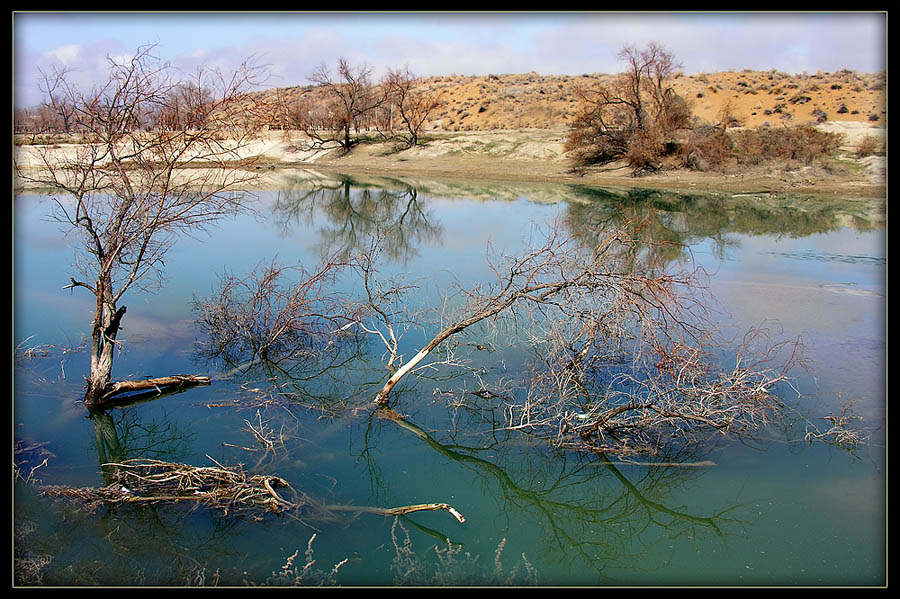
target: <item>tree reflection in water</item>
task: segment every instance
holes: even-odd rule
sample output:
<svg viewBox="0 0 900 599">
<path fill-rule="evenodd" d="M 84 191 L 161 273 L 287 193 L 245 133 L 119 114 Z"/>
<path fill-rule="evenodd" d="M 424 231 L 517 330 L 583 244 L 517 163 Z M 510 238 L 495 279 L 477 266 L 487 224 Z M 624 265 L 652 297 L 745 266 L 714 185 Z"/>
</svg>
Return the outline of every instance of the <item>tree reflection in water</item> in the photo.
<svg viewBox="0 0 900 599">
<path fill-rule="evenodd" d="M 418 255 L 418 248 L 424 244 L 441 243 L 444 229 L 427 207 L 427 200 L 419 198 L 418 188 L 401 183 L 390 188 L 356 183 L 352 177 L 342 176 L 333 185 L 299 186 L 278 191 L 273 213 L 276 224 L 285 233 L 297 224 L 311 225 L 318 228 L 319 244 L 322 254 L 330 254 L 339 250 L 346 257 L 356 250 L 365 249 L 376 235 L 381 238 L 385 256 L 391 260 L 402 263 Z"/>
</svg>

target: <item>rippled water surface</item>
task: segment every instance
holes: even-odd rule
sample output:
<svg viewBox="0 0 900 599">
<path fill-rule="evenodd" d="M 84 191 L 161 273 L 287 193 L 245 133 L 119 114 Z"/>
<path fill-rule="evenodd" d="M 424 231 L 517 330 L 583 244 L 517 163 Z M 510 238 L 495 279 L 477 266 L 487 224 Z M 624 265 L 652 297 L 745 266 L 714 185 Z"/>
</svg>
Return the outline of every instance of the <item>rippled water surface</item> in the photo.
<svg viewBox="0 0 900 599">
<path fill-rule="evenodd" d="M 304 581 L 357 585 L 428 584 L 665 585 L 880 585 L 886 583 L 885 459 L 885 232 L 882 225 L 827 209 L 732 204 L 730 199 L 564 187 L 510 189 L 499 186 L 419 184 L 346 178 L 315 187 L 297 181 L 257 194 L 258 214 L 225 221 L 208 234 L 181 239 L 167 257 L 165 286 L 153 294 L 126 294 L 125 349 L 115 364 L 114 379 L 136 379 L 179 373 L 208 374 L 213 384 L 107 413 L 106 420 L 89 419 L 80 399 L 90 356 L 78 346 L 89 329 L 92 303 L 85 293 L 61 289 L 73 271 L 75 241 L 46 220 L 48 198 L 28 194 L 15 198 L 15 342 L 14 429 L 20 476 L 14 495 L 16 563 L 26 581 L 47 584 L 274 584 L 294 581 L 314 559 Z M 716 320 L 726 337 L 765 322 L 777 336 L 802 338 L 809 364 L 794 382 L 813 414 L 826 414 L 851 402 L 871 438 L 853 454 L 825 445 L 796 442 L 803 436 L 778 430 L 753 447 L 725 442 L 655 464 L 553 450 L 547 443 L 517 431 L 504 431 L 503 408 L 485 403 L 470 411 L 444 399 L 446 389 L 472 388 L 473 381 L 446 369 L 397 389 L 398 421 L 375 417 L 370 410 L 343 409 L 367 404 L 385 373 L 377 346 L 363 362 L 335 368 L 312 380 L 251 367 L 236 373 L 202 357 L 192 300 L 209 296 L 223 272 L 246 273 L 263 261 L 313 265 L 324 251 L 367 245 L 377 230 L 383 234 L 386 275 L 402 276 L 416 287 L 410 301 L 429 307 L 451 283 L 468 288 L 491 277 L 486 249 L 516 253 L 535 226 L 558 221 L 565 230 L 589 239 L 608 224 L 643 218 L 648 239 L 670 241 L 661 257 L 672 267 L 705 268 Z M 449 503 L 466 518 L 461 525 L 446 511 L 419 512 L 400 517 L 345 511 L 332 518 L 238 515 L 180 505 L 122 506 L 82 510 L 77 502 L 50 499 L 39 492 L 46 486 L 99 487 L 105 484 L 100 466 L 113 446 L 119 459 L 147 458 L 203 466 L 241 464 L 247 472 L 275 474 L 321 505 L 390 507 L 432 502 Z M 264 424 L 278 437 L 274 450 L 261 448 L 250 427 Z M 402 351 L 415 353 L 423 333 L 413 328 L 403 340 Z M 284 401 L 285 396 L 302 392 L 305 401 Z"/>
</svg>

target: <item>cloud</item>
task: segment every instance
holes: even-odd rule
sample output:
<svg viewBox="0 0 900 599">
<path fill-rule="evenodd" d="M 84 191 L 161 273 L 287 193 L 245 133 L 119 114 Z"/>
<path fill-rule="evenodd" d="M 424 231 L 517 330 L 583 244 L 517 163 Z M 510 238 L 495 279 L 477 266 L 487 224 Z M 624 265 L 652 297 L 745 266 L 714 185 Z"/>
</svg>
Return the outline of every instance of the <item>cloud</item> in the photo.
<svg viewBox="0 0 900 599">
<path fill-rule="evenodd" d="M 54 58 L 64 65 L 67 65 L 74 61 L 78 58 L 82 48 L 81 44 L 71 44 L 69 45 L 61 46 L 49 51 L 43 53 L 44 56 L 50 58 Z"/>
</svg>

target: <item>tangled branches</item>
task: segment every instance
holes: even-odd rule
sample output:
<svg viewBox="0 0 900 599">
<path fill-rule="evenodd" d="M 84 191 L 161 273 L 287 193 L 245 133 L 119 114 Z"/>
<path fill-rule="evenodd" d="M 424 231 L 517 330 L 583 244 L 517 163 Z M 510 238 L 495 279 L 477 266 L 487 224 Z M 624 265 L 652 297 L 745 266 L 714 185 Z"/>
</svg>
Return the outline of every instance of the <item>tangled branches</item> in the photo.
<svg viewBox="0 0 900 599">
<path fill-rule="evenodd" d="M 243 280 L 245 300 L 238 301 L 227 293 L 206 305 L 208 331 L 236 332 L 215 345 L 235 349 L 243 337 L 263 340 L 252 351 L 262 356 L 284 338 L 284 350 L 304 351 L 303 339 L 319 338 L 319 347 L 334 347 L 337 332 L 349 337 L 351 329 L 381 341 L 389 377 L 383 378 L 372 406 L 383 411 L 396 400 L 394 388 L 439 369 L 477 363 L 466 371 L 477 378 L 477 395 L 505 411 L 507 428 L 536 434 L 561 447 L 623 455 L 658 455 L 665 447 L 708 442 L 720 436 L 751 441 L 769 426 L 785 424 L 794 415 L 781 396 L 791 389 L 795 369 L 804 365 L 801 340 L 776 340 L 765 325 L 754 329 L 736 341 L 721 338 L 710 315 L 703 271 L 673 270 L 666 266 L 642 238 L 643 220 L 605 228 L 600 235 L 589 239 L 565 233 L 560 223 L 532 232 L 534 238 L 521 253 L 487 256 L 493 277 L 468 289 L 456 284 L 441 290 L 441 299 L 431 313 L 416 304 L 409 284 L 378 276 L 378 239 L 358 256 L 321 267 L 284 296 L 271 283 L 274 277 Z M 328 295 L 322 274 L 339 266 L 359 275 L 363 298 Z M 826 433 L 813 426 L 806 438 L 851 447 L 855 443 L 847 416 L 841 416 Z M 410 325 L 421 329 L 425 336 L 406 358 L 399 341 Z M 504 356 L 525 354 L 524 367 L 509 375 L 504 368 Z M 306 337 L 290 337 L 281 322 L 288 322 Z M 500 372 L 499 381 L 489 376 L 491 354 L 498 356 L 493 372 Z M 326 357 L 321 351 L 310 362 Z M 432 357 L 442 351 L 450 357 Z M 348 361 L 339 362 L 345 372 Z"/>
<path fill-rule="evenodd" d="M 112 483 L 100 488 L 77 488 L 61 486 L 44 487 L 43 491 L 46 496 L 81 500 L 90 509 L 102 504 L 109 505 L 183 502 L 195 508 L 202 506 L 221 510 L 225 514 L 249 514 L 258 515 L 267 511 L 280 512 L 288 508 L 296 508 L 301 504 L 288 501 L 280 496 L 276 489 L 291 489 L 289 484 L 279 477 L 259 475 L 250 477 L 239 467 L 226 467 L 219 465 L 211 467 L 196 467 L 191 465 L 144 459 L 137 459 L 103 465 L 113 469 Z"/>
<path fill-rule="evenodd" d="M 388 516 L 395 516 L 421 511 L 447 510 L 460 524 L 466 519 L 451 506 L 445 503 L 430 503 L 387 508 L 371 506 L 337 505 L 325 505 L 294 489 L 286 480 L 274 475 L 260 475 L 248 476 L 240 466 L 226 467 L 214 461 L 215 466 L 205 467 L 147 459 L 136 459 L 102 465 L 112 470 L 111 482 L 102 488 L 78 488 L 66 486 L 47 486 L 42 488 L 43 494 L 49 497 L 82 501 L 86 509 L 93 510 L 103 505 L 112 506 L 130 504 L 186 504 L 193 510 L 202 506 L 219 511 L 224 515 L 241 515 L 260 520 L 268 513 L 284 514 L 306 524 L 308 520 L 333 521 L 337 519 L 336 512 L 367 513 Z"/>
</svg>

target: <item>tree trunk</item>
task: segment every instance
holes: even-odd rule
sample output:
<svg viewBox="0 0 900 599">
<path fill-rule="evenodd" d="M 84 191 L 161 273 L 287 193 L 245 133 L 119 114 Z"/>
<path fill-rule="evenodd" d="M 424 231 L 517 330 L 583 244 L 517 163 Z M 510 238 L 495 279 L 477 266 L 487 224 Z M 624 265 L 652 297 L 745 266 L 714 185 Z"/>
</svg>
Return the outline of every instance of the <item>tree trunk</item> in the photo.
<svg viewBox="0 0 900 599">
<path fill-rule="evenodd" d="M 111 302 L 105 302 L 102 289 L 98 289 L 97 310 L 92 328 L 91 341 L 91 368 L 84 400 L 85 405 L 89 408 L 98 407 L 110 382 L 115 352 L 115 341 L 120 328 L 122 318 L 126 311 L 126 306 L 113 310 L 116 306 Z"/>
<path fill-rule="evenodd" d="M 403 377 L 416 366 L 434 349 L 447 339 L 474 324 L 498 314 L 511 306 L 519 299 L 528 298 L 539 302 L 570 285 L 568 281 L 558 283 L 542 284 L 525 288 L 515 292 L 506 297 L 497 296 L 488 300 L 485 305 L 473 315 L 443 329 L 411 359 L 393 374 L 378 393 L 374 402 L 376 406 L 383 406 L 387 404 L 388 397 L 392 390 Z M 540 297 L 531 296 L 536 292 L 541 292 Z"/>
</svg>

